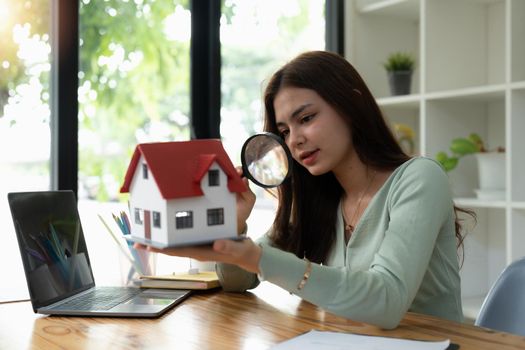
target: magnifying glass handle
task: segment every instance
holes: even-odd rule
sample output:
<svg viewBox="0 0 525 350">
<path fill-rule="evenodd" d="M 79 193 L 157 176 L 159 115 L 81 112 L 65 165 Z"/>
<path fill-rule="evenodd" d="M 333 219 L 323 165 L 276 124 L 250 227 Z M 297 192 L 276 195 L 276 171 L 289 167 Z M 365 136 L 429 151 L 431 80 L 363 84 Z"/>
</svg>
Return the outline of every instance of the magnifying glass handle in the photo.
<svg viewBox="0 0 525 350">
<path fill-rule="evenodd" d="M 249 180 L 249 176 L 247 176 L 246 172 L 242 166 L 237 166 L 236 169 L 237 172 L 240 177 L 245 181 L 246 178 L 246 181 Z"/>
</svg>

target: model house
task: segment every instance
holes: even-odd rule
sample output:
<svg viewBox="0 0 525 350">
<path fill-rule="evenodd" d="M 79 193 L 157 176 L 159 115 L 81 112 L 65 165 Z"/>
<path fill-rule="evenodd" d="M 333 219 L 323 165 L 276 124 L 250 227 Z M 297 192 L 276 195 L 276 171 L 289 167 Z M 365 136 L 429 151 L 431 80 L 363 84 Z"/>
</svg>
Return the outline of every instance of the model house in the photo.
<svg viewBox="0 0 525 350">
<path fill-rule="evenodd" d="M 203 243 L 222 238 L 237 237 L 236 194 L 247 189 L 225 151 L 220 140 L 207 139 L 179 142 L 146 143 L 137 145 L 126 173 L 121 193 L 129 193 L 129 206 L 133 240 L 160 247 Z"/>
</svg>

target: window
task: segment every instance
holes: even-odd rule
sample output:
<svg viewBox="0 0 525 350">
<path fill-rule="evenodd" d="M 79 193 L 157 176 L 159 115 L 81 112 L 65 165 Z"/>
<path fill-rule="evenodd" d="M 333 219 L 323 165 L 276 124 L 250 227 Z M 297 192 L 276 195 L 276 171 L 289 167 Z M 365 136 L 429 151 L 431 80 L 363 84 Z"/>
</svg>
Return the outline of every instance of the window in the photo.
<svg viewBox="0 0 525 350">
<path fill-rule="evenodd" d="M 193 226 L 193 212 L 191 211 L 180 211 L 176 213 L 176 228 L 179 229 L 183 229 L 192 228 Z"/>
<path fill-rule="evenodd" d="M 262 130 L 261 92 L 269 76 L 279 67 L 297 54 L 309 50 L 321 50 L 325 48 L 325 2 L 317 0 L 288 0 L 277 5 L 275 1 L 261 0 L 228 0 L 223 3 L 223 12 L 220 25 L 221 49 L 221 134 L 225 148 L 232 159 L 240 159 L 240 151 L 244 140 L 251 135 Z"/>
<path fill-rule="evenodd" d="M 13 300 L 26 297 L 27 289 L 12 220 L 6 198 L 9 191 L 36 191 L 51 189 L 51 114 L 50 101 L 54 96 L 51 87 L 51 44 L 51 0 L 22 1 L 18 0 L 0 0 L 0 36 L 1 40 L 0 53 L 0 151 L 0 220 L 3 224 L 2 253 L 0 257 L 0 266 L 9 266 L 6 278 L 10 283 L 3 283 L 0 289 L 0 300 Z"/>
<path fill-rule="evenodd" d="M 207 222 L 208 226 L 221 225 L 225 224 L 224 223 L 224 209 L 222 208 L 216 208 L 212 209 L 208 209 L 207 212 Z"/>
<path fill-rule="evenodd" d="M 79 168 L 78 172 L 79 186 L 78 200 L 92 200 L 106 203 L 124 199 L 119 193 L 132 152 L 138 143 L 182 140 L 190 140 L 189 88 L 191 20 L 188 1 L 183 0 L 157 1 L 95 1 L 81 0 L 79 11 L 79 85 L 78 89 L 79 109 L 78 113 L 79 127 Z"/>
<path fill-rule="evenodd" d="M 161 226 L 161 214 L 159 212 L 153 211 L 153 227 L 158 228 L 162 227 Z"/>
<path fill-rule="evenodd" d="M 136 224 L 142 225 L 143 223 L 143 210 L 138 208 L 135 208 L 134 211 L 134 220 Z"/>
<path fill-rule="evenodd" d="M 219 174 L 219 170 L 215 169 L 213 169 L 208 172 L 208 182 L 209 186 L 218 186 L 220 185 L 219 180 L 220 179 Z"/>
<path fill-rule="evenodd" d="M 143 163 L 142 166 L 142 171 L 143 179 L 148 179 L 148 168 L 147 164 Z"/>
</svg>

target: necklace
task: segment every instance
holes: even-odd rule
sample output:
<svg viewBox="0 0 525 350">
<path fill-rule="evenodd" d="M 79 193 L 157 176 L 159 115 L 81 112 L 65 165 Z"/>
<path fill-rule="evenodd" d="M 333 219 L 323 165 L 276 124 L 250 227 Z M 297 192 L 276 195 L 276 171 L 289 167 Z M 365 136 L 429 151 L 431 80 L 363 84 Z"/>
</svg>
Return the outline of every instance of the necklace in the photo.
<svg viewBox="0 0 525 350">
<path fill-rule="evenodd" d="M 344 201 L 345 200 L 341 201 L 341 210 L 343 218 L 344 227 L 344 231 L 346 239 L 348 240 L 354 231 L 355 227 L 356 226 L 351 224 L 355 220 L 360 208 L 361 203 L 364 197 L 369 190 L 370 187 L 375 177 L 376 173 L 375 171 L 374 171 L 365 189 L 361 194 L 358 201 L 355 209 L 352 216 L 351 221 L 348 221 L 345 214 L 344 205 L 343 206 Z"/>
</svg>

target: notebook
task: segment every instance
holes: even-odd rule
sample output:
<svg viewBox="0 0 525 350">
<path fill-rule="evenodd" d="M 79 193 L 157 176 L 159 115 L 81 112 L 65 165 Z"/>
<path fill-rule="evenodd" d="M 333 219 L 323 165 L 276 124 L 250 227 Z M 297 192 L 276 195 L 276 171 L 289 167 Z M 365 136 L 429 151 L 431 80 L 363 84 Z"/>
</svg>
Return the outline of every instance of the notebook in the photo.
<svg viewBox="0 0 525 350">
<path fill-rule="evenodd" d="M 189 290 L 142 289 L 134 287 L 114 287 L 96 286 L 85 240 L 78 212 L 75 194 L 71 191 L 42 191 L 38 192 L 16 192 L 8 193 L 8 199 L 23 264 L 32 305 L 35 313 L 54 315 L 93 316 L 144 317 L 158 317 L 185 299 L 190 294 Z"/>
<path fill-rule="evenodd" d="M 183 289 L 192 289 L 205 290 L 220 287 L 219 279 L 215 271 L 204 271 L 192 274 L 190 273 L 176 273 L 164 275 L 145 276 L 141 276 L 140 286 L 143 288 L 160 288 Z"/>
</svg>

